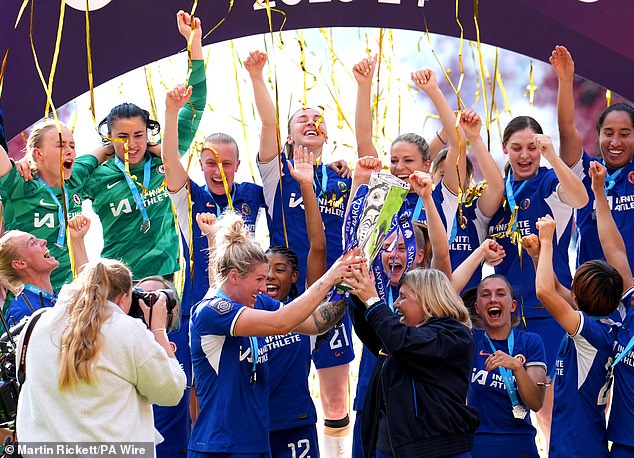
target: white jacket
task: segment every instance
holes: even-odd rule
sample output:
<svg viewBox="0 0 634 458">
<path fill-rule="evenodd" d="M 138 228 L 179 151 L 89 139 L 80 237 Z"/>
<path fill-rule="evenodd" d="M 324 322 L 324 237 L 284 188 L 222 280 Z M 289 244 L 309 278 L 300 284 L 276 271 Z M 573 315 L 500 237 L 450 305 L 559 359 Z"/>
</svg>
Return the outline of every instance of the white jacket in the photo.
<svg viewBox="0 0 634 458">
<path fill-rule="evenodd" d="M 20 442 L 154 442 L 154 434 L 152 405 L 176 405 L 182 397 L 186 382 L 186 375 L 175 358 L 170 358 L 141 321 L 128 316 L 115 304 L 111 302 L 112 316 L 102 326 L 101 331 L 104 338 L 104 344 L 93 367 L 94 385 L 81 380 L 75 389 L 66 388 L 61 392 L 58 386 L 60 345 L 61 335 L 68 322 L 66 311 L 67 299 L 63 289 L 56 305 L 42 316 L 35 326 L 28 345 L 26 361 L 26 378 L 19 397 L 17 417 L 17 431 Z"/>
</svg>

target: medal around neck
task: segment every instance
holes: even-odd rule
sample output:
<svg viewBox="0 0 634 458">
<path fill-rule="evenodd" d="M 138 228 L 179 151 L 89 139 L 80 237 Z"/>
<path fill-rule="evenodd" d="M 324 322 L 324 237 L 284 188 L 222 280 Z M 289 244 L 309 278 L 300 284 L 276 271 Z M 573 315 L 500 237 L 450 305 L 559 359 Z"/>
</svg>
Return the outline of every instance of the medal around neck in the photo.
<svg viewBox="0 0 634 458">
<path fill-rule="evenodd" d="M 357 247 L 361 249 L 360 255 L 367 258 L 369 266 L 379 252 L 393 224 L 393 220 L 398 213 L 410 189 L 410 185 L 404 181 L 392 175 L 376 172 L 372 172 L 368 185 L 360 187 L 355 196 L 345 222 L 345 247 Z M 343 284 L 339 285 L 344 289 L 350 289 L 350 285 Z"/>
<path fill-rule="evenodd" d="M 523 420 L 526 416 L 528 412 L 528 410 L 523 405 L 519 404 L 514 406 L 513 405 L 512 412 L 513 410 L 513 415 L 515 419 Z"/>
<path fill-rule="evenodd" d="M 145 234 L 146 233 L 148 232 L 151 226 L 150 220 L 144 220 L 140 226 L 140 232 Z"/>
</svg>

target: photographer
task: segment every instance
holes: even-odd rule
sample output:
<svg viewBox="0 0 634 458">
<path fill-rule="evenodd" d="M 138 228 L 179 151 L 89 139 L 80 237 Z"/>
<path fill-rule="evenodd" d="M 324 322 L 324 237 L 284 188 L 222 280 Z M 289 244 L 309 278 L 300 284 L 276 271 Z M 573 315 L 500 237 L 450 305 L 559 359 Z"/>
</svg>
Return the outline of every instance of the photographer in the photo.
<svg viewBox="0 0 634 458">
<path fill-rule="evenodd" d="M 157 458 L 170 457 L 187 454 L 187 446 L 189 439 L 191 427 L 191 419 L 189 409 L 192 379 L 191 374 L 191 360 L 188 342 L 188 320 L 180 322 L 181 314 L 180 303 L 175 298 L 174 292 L 175 288 L 171 282 L 160 276 L 151 276 L 140 280 L 136 285 L 137 295 L 145 295 L 144 302 L 148 304 L 160 296 L 169 295 L 167 328 L 169 340 L 172 344 L 175 356 L 183 368 L 187 377 L 187 385 L 183 396 L 177 406 L 153 406 L 155 427 L 163 437 L 164 441 L 157 445 Z"/>
<path fill-rule="evenodd" d="M 63 288 L 54 307 L 42 315 L 33 328 L 26 356 L 26 378 L 19 397 L 17 420 L 17 435 L 21 442 L 154 442 L 153 418 L 151 404 L 174 405 L 181 399 L 185 386 L 185 375 L 174 355 L 165 330 L 167 319 L 167 295 L 160 294 L 151 311 L 141 298 L 139 302 L 150 330 L 138 320 L 128 316 L 132 300 L 132 278 L 129 269 L 121 262 L 103 259 L 86 265 L 75 281 Z"/>
</svg>

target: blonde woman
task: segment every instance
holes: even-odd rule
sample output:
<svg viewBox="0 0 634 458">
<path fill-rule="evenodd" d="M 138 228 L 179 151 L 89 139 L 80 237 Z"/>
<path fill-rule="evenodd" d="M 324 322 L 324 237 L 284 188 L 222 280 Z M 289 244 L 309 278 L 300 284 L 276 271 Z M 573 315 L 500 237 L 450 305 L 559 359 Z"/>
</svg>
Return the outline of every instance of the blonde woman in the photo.
<svg viewBox="0 0 634 458">
<path fill-rule="evenodd" d="M 76 280 L 62 289 L 56 305 L 42 316 L 33 329 L 26 357 L 26 379 L 20 394 L 17 418 L 17 433 L 21 442 L 154 442 L 152 404 L 174 405 L 179 402 L 185 388 L 185 375 L 174 355 L 165 332 L 167 314 L 166 296 L 162 295 L 153 307 L 149 330 L 143 322 L 127 315 L 132 304 L 132 280 L 130 270 L 121 262 L 103 259 L 85 266 Z M 140 301 L 147 322 L 149 317 L 149 308 Z"/>
<path fill-rule="evenodd" d="M 465 405 L 472 362 L 473 344 L 469 314 L 444 273 L 435 269 L 417 268 L 405 274 L 393 312 L 383 300 L 379 298 L 372 278 L 364 267 L 354 274 L 352 294 L 356 294 L 353 321 L 357 334 L 363 342 L 378 358 L 365 400 L 362 433 L 364 449 L 368 457 L 375 450 L 377 458 L 414 456 L 463 458 L 470 457 L 474 434 L 479 422 L 475 409 Z"/>
<path fill-rule="evenodd" d="M 224 213 L 218 221 L 211 253 L 210 266 L 211 282 L 215 287 L 210 288 L 204 299 L 193 308 L 190 324 L 190 346 L 200 412 L 193 427 L 188 456 L 192 458 L 216 458 L 237 457 L 264 458 L 270 457 L 269 431 L 269 395 L 272 376 L 269 372 L 269 359 L 273 344 L 264 337 L 282 335 L 292 332 L 314 335 L 324 333 L 340 320 L 346 309 L 346 302 L 337 298 L 329 302 L 323 301 L 333 286 L 349 277 L 353 269 L 366 260 L 356 257 L 358 249 L 345 254 L 301 295 L 285 305 L 266 294 L 266 282 L 269 265 L 268 258 L 260 246 L 250 235 L 241 216 L 234 213 Z"/>
<path fill-rule="evenodd" d="M 10 293 L 7 297 L 7 307 L 2 309 L 9 327 L 14 326 L 23 318 L 32 314 L 35 310 L 46 307 L 52 307 L 57 299 L 57 294 L 52 285 L 51 274 L 61 263 L 51 254 L 46 240 L 38 238 L 31 234 L 18 230 L 10 230 L 0 236 L 0 287 L 5 288 Z M 80 269 L 87 261 L 87 254 L 84 243 L 84 238 L 90 226 L 90 220 L 85 216 L 80 214 L 69 220 L 70 238 L 73 244 L 73 255 L 76 268 Z"/>
<path fill-rule="evenodd" d="M 64 206 L 69 220 L 82 212 L 80 192 L 85 181 L 88 177 L 107 156 L 112 147 L 103 146 L 84 156 L 82 160 L 76 163 L 75 141 L 70 130 L 61 123 L 59 127 L 52 119 L 37 124 L 31 132 L 27 141 L 25 158 L 17 164 L 10 160 L 4 148 L 0 147 L 0 197 L 4 206 L 4 221 L 6 230 L 18 229 L 27 232 L 40 239 L 46 240 L 52 256 L 56 258 L 60 265 L 51 274 L 52 289 L 59 290 L 63 284 L 72 281 L 71 264 L 66 234 Z"/>
</svg>

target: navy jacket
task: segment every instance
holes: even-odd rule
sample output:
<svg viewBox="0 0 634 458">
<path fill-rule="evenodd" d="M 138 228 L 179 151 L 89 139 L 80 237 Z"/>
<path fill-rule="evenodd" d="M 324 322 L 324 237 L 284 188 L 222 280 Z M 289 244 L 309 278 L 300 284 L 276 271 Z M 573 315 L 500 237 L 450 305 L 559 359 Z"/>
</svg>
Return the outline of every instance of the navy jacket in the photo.
<svg viewBox="0 0 634 458">
<path fill-rule="evenodd" d="M 475 409 L 466 405 L 474 342 L 469 328 L 452 318 L 433 318 L 420 327 L 408 326 L 400 323 L 400 317 L 394 314 L 385 303 L 381 302 L 366 312 L 364 305 L 354 298 L 353 319 L 356 333 L 362 341 L 378 358 L 365 400 L 362 436 L 366 456 L 373 456 L 375 448 L 395 457 L 420 458 L 431 458 L 466 452 L 472 450 L 473 434 L 480 423 Z"/>
</svg>

